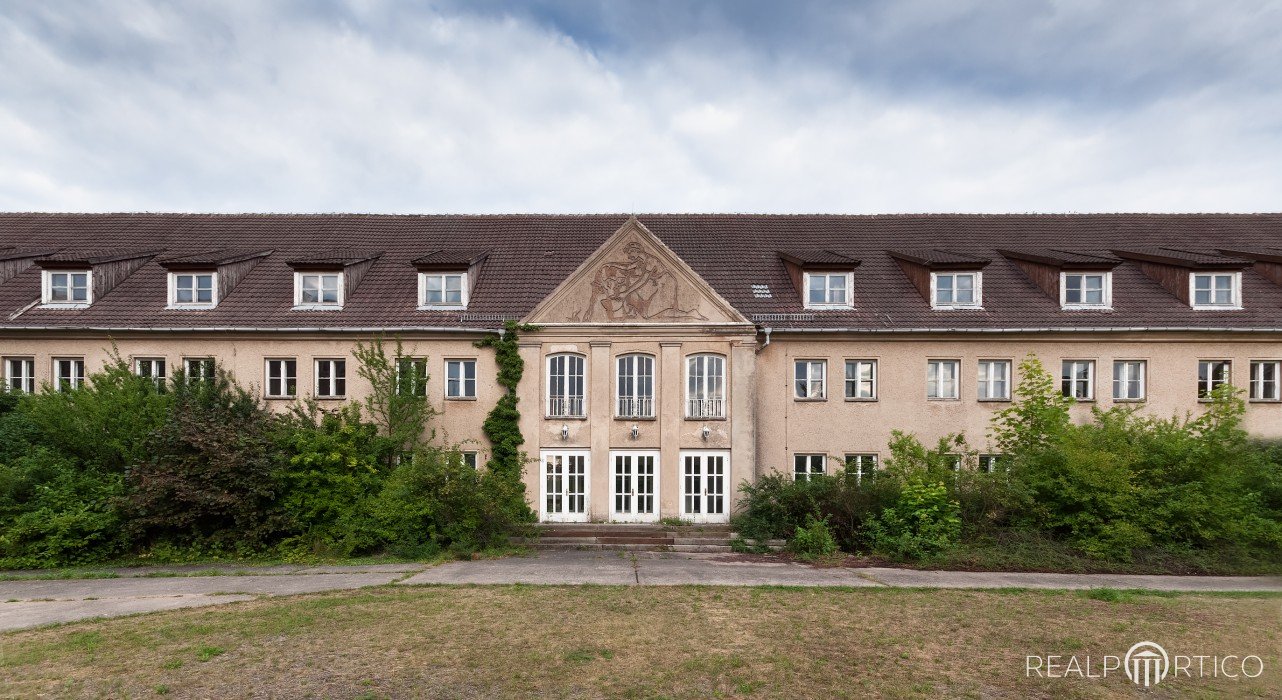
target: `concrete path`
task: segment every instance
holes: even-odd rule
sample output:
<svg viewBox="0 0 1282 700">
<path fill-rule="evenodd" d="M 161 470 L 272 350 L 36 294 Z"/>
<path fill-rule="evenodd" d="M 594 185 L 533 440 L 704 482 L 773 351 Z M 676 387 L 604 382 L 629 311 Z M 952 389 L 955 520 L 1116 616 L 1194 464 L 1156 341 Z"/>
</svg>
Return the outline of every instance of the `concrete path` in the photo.
<svg viewBox="0 0 1282 700">
<path fill-rule="evenodd" d="M 727 585 L 741 586 L 762 585 L 878 587 L 1087 589 L 1092 588 L 1148 589 L 1176 591 L 1282 591 L 1282 578 L 1098 575 L 921 571 L 889 568 L 824 568 L 780 561 L 746 561 L 730 555 L 564 551 L 544 551 L 532 556 L 447 563 L 431 567 L 421 564 L 307 567 L 291 566 L 253 567 L 165 567 L 115 570 L 116 578 L 0 580 L 0 632 L 53 623 L 241 601 L 264 595 L 285 595 L 386 585 L 478 584 Z"/>
</svg>

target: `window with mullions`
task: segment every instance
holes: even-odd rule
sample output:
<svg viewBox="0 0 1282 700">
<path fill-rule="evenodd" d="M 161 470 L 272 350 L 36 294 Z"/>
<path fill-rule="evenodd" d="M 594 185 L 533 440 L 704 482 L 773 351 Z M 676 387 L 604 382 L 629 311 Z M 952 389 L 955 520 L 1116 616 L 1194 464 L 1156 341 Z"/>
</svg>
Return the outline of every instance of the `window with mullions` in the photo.
<svg viewBox="0 0 1282 700">
<path fill-rule="evenodd" d="M 818 400 L 826 398 L 826 360 L 799 360 L 794 363 L 794 396 L 798 399 Z"/>
<path fill-rule="evenodd" d="M 978 364 L 978 399 L 982 401 L 1006 401 L 1010 399 L 1010 378 L 1011 362 L 1006 360 L 980 360 Z"/>
<path fill-rule="evenodd" d="M 296 306 L 312 308 L 340 307 L 342 303 L 342 273 L 296 273 Z"/>
<path fill-rule="evenodd" d="M 875 400 L 877 396 L 877 360 L 845 360 L 845 399 L 850 400 Z"/>
<path fill-rule="evenodd" d="M 967 272 L 963 273 L 932 273 L 932 306 L 937 309 L 970 308 L 980 307 L 981 302 L 980 285 L 981 275 L 977 272 Z"/>
<path fill-rule="evenodd" d="M 54 386 L 57 391 L 66 392 L 72 391 L 81 387 L 85 380 L 85 364 L 83 358 L 55 358 L 53 362 L 54 368 Z"/>
<path fill-rule="evenodd" d="M 171 284 L 170 305 L 177 308 L 214 307 L 217 301 L 216 290 L 216 273 L 170 273 Z"/>
<path fill-rule="evenodd" d="M 427 362 L 425 358 L 405 357 L 398 357 L 396 363 L 396 391 L 397 395 L 416 396 L 426 396 L 427 373 Z"/>
<path fill-rule="evenodd" d="M 1266 361 L 1251 361 L 1250 399 L 1256 401 L 1279 401 L 1282 397 L 1279 384 L 1279 377 L 1282 372 L 1282 362 L 1273 360 Z"/>
<path fill-rule="evenodd" d="M 1195 309 L 1237 308 L 1241 305 L 1240 296 L 1241 274 L 1236 272 L 1230 273 L 1192 273 L 1190 282 L 1192 305 Z"/>
<path fill-rule="evenodd" d="M 1200 400 L 1209 400 L 1216 389 L 1230 382 L 1231 362 L 1226 360 L 1198 361 L 1198 384 L 1197 395 Z"/>
<path fill-rule="evenodd" d="M 955 399 L 959 398 L 958 382 L 959 360 L 929 360 L 928 364 L 927 381 L 927 399 Z"/>
<path fill-rule="evenodd" d="M 849 273 L 814 273 L 806 272 L 804 276 L 806 292 L 804 307 L 809 308 L 849 308 L 851 304 L 851 295 L 850 282 L 853 275 Z"/>
<path fill-rule="evenodd" d="M 1120 360 L 1113 363 L 1113 399 L 1117 401 L 1144 401 L 1146 394 L 1146 362 L 1137 360 Z"/>
<path fill-rule="evenodd" d="M 845 463 L 847 469 L 855 474 L 857 482 L 861 482 L 865 478 L 871 478 L 875 476 L 878 465 L 878 455 L 874 453 L 865 453 L 861 454 L 849 454 L 845 455 Z"/>
<path fill-rule="evenodd" d="M 136 358 L 134 361 L 134 371 L 137 376 L 151 379 L 155 383 L 157 387 L 164 387 L 166 379 L 166 360 L 163 358 Z"/>
<path fill-rule="evenodd" d="M 1061 281 L 1062 295 L 1062 308 L 1069 309 L 1108 308 L 1111 304 L 1111 273 L 1062 273 Z"/>
<path fill-rule="evenodd" d="M 270 359 L 266 361 L 266 372 L 265 395 L 269 398 L 292 398 L 296 396 L 297 390 L 297 363 L 295 359 L 283 358 L 285 359 Z"/>
<path fill-rule="evenodd" d="M 202 381 L 209 382 L 213 381 L 216 371 L 214 358 L 184 358 L 183 362 L 183 366 L 185 377 L 188 382 Z"/>
<path fill-rule="evenodd" d="M 551 417 L 585 417 L 585 365 L 583 356 L 570 354 L 549 355 L 547 362 L 548 379 L 547 408 L 547 415 Z"/>
<path fill-rule="evenodd" d="M 686 416 L 691 419 L 726 418 L 725 378 L 725 359 L 717 355 L 692 355 L 687 358 L 687 407 Z"/>
<path fill-rule="evenodd" d="M 88 306 L 92 301 L 92 273 L 88 271 L 57 271 L 43 270 L 43 293 L 42 303 L 51 306 L 78 307 Z"/>
<path fill-rule="evenodd" d="M 654 357 L 643 354 L 629 354 L 618 357 L 616 361 L 616 416 L 624 418 L 654 418 Z"/>
<path fill-rule="evenodd" d="M 1074 360 L 1066 360 L 1062 362 L 1061 381 L 1061 389 L 1062 395 L 1079 400 L 1092 400 L 1094 396 L 1094 361 Z"/>
<path fill-rule="evenodd" d="M 794 479 L 797 481 L 804 481 L 809 480 L 812 476 L 824 474 L 826 457 L 822 454 L 796 454 L 794 457 Z"/>
<path fill-rule="evenodd" d="M 31 358 L 6 358 L 5 363 L 5 385 L 8 391 L 15 393 L 35 393 L 35 361 Z"/>
<path fill-rule="evenodd" d="M 426 308 L 464 308 L 467 303 L 467 277 L 465 273 L 420 273 L 420 306 Z"/>
<path fill-rule="evenodd" d="M 475 359 L 456 359 L 446 361 L 446 397 L 450 399 L 471 399 L 477 397 L 477 364 Z"/>
<path fill-rule="evenodd" d="M 346 361 L 341 359 L 317 359 L 315 363 L 315 396 L 319 398 L 343 398 L 346 394 Z"/>
</svg>

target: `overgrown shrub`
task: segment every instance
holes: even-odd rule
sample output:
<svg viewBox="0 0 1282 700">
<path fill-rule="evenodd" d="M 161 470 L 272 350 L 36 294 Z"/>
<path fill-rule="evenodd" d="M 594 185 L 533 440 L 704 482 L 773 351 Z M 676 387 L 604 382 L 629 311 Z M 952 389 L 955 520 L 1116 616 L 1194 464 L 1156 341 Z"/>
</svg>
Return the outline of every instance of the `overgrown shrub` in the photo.
<svg viewBox="0 0 1282 700">
<path fill-rule="evenodd" d="M 123 492 L 123 475 L 80 466 L 74 459 L 41 446 L 35 446 L 26 454 L 0 464 L 0 568 L 28 568 L 87 563 L 118 555 L 124 550 L 127 540 L 122 531 L 117 502 Z"/>
<path fill-rule="evenodd" d="M 838 550 L 837 542 L 828 528 L 827 519 L 808 514 L 804 524 L 795 530 L 793 537 L 788 543 L 788 548 L 801 559 L 812 560 L 830 556 Z"/>
<path fill-rule="evenodd" d="M 867 538 L 875 552 L 897 559 L 927 559 L 949 550 L 958 542 L 961 532 L 960 506 L 957 501 L 950 499 L 947 486 L 940 482 L 930 482 L 917 475 L 907 477 L 896 503 L 868 522 Z"/>
</svg>

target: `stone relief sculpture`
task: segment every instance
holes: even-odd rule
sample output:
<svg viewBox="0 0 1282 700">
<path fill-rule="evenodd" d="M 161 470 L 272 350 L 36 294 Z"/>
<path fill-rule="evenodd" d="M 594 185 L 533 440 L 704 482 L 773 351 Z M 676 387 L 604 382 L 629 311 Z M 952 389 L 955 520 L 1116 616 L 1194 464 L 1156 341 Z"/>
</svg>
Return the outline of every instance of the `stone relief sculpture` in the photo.
<svg viewBox="0 0 1282 700">
<path fill-rule="evenodd" d="M 585 322 L 604 319 L 610 321 L 684 320 L 708 320 L 698 309 L 700 301 L 696 298 L 683 298 L 682 284 L 660 259 L 648 251 L 640 242 L 633 241 L 625 244 L 623 259 L 603 262 L 594 273 L 587 305 L 569 320 Z"/>
</svg>

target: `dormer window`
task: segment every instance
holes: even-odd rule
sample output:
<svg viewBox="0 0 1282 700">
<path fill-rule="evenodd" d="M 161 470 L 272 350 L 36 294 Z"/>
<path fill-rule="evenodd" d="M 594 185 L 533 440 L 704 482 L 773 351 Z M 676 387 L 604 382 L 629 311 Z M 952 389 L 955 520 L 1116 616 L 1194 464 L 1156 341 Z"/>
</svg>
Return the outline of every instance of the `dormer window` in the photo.
<svg viewBox="0 0 1282 700">
<path fill-rule="evenodd" d="M 169 277 L 169 307 L 174 308 L 212 308 L 216 306 L 218 301 L 217 292 L 217 272 L 184 272 L 178 273 L 170 272 Z"/>
<path fill-rule="evenodd" d="M 1241 272 L 1217 272 L 1215 273 L 1190 273 L 1190 297 L 1193 309 L 1241 309 Z"/>
<path fill-rule="evenodd" d="M 42 304 L 49 307 L 60 308 L 87 308 L 92 302 L 92 270 L 75 271 L 43 270 L 43 285 Z"/>
<path fill-rule="evenodd" d="M 1063 272 L 1061 276 L 1060 284 L 1061 294 L 1061 307 L 1066 310 L 1083 309 L 1111 309 L 1111 272 Z"/>
<path fill-rule="evenodd" d="M 932 308 L 937 309 L 977 308 L 981 307 L 981 288 L 982 272 L 931 272 L 931 290 Z"/>
<path fill-rule="evenodd" d="M 805 308 L 823 309 L 828 308 L 852 308 L 852 283 L 853 273 L 846 272 L 831 273 L 807 272 L 804 275 L 805 297 Z"/>
<path fill-rule="evenodd" d="M 468 298 L 467 272 L 449 273 L 422 272 L 419 275 L 419 309 L 460 309 L 466 307 Z"/>
<path fill-rule="evenodd" d="M 343 272 L 296 272 L 295 277 L 295 309 L 337 309 L 343 306 Z"/>
</svg>

